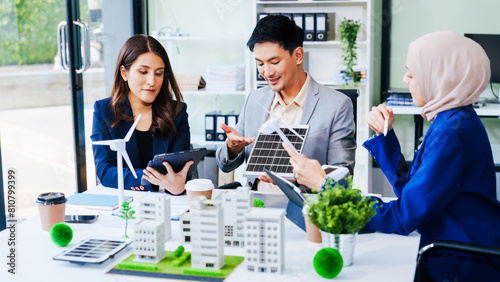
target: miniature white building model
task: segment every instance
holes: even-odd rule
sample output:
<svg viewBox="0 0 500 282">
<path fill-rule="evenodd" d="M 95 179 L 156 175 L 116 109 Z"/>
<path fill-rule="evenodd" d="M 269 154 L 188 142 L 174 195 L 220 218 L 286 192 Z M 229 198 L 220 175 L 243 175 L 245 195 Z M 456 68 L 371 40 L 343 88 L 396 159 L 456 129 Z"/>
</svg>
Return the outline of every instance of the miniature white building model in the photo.
<svg viewBox="0 0 500 282">
<path fill-rule="evenodd" d="M 179 220 L 180 226 L 181 242 L 184 243 L 191 243 L 191 213 L 187 212 L 184 212 L 184 213 L 180 215 Z"/>
<path fill-rule="evenodd" d="M 149 193 L 149 194 L 139 199 L 139 204 L 136 215 L 138 220 L 150 220 L 160 222 L 164 222 L 164 236 L 165 242 L 171 238 L 171 221 L 170 198 L 163 194 Z"/>
<path fill-rule="evenodd" d="M 224 191 L 222 194 L 222 204 L 224 211 L 224 237 L 225 245 L 232 246 L 244 246 L 245 235 L 244 224 L 246 211 L 253 207 L 253 193 L 249 187 L 239 187 L 235 190 Z"/>
<path fill-rule="evenodd" d="M 248 271 L 268 273 L 281 273 L 284 267 L 284 225 L 285 209 L 261 208 L 253 208 L 245 214 L 245 260 Z"/>
<path fill-rule="evenodd" d="M 137 208 L 138 213 L 137 214 L 138 221 L 134 227 L 134 253 L 137 257 L 133 261 L 156 263 L 162 260 L 166 256 L 164 247 L 167 240 L 171 238 L 170 205 L 170 198 L 166 198 L 165 195 L 157 194 L 150 194 L 139 199 L 139 205 Z"/>
<path fill-rule="evenodd" d="M 142 262 L 157 263 L 162 260 L 166 256 L 164 246 L 165 246 L 164 233 L 164 223 L 156 221 L 148 220 L 142 220 L 134 226 L 134 253 L 136 257 L 134 261 Z"/>
<path fill-rule="evenodd" d="M 192 243 L 191 262 L 191 268 L 212 269 L 219 269 L 225 264 L 223 234 L 222 230 L 223 224 L 223 209 L 219 200 L 208 200 L 203 196 L 199 196 L 191 199 L 191 239 Z"/>
</svg>

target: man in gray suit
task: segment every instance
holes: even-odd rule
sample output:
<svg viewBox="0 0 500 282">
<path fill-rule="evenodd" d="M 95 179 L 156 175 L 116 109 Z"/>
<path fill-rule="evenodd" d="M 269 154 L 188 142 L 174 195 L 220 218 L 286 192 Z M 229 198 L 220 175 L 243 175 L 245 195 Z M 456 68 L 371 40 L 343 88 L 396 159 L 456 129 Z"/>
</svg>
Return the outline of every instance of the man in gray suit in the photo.
<svg viewBox="0 0 500 282">
<path fill-rule="evenodd" d="M 356 143 L 354 138 L 355 128 L 352 102 L 347 96 L 337 91 L 319 84 L 304 70 L 302 64 L 304 52 L 303 45 L 304 34 L 302 29 L 297 26 L 294 21 L 285 16 L 270 15 L 260 20 L 257 24 L 247 44 L 250 50 L 254 52 L 259 73 L 265 78 L 269 86 L 252 91 L 248 96 L 239 117 L 238 124 L 233 128 L 226 125 L 220 125 L 227 135 L 226 143 L 216 151 L 217 164 L 223 172 L 229 172 L 239 167 L 250 154 L 259 128 L 270 116 L 262 107 L 263 106 L 274 115 L 280 117 L 281 121 L 287 124 L 306 124 L 310 126 L 308 136 L 302 153 L 311 159 L 315 159 L 321 164 L 335 165 L 347 167 L 352 174 L 354 168 Z M 270 181 L 267 175 L 259 177 L 264 182 Z"/>
</svg>

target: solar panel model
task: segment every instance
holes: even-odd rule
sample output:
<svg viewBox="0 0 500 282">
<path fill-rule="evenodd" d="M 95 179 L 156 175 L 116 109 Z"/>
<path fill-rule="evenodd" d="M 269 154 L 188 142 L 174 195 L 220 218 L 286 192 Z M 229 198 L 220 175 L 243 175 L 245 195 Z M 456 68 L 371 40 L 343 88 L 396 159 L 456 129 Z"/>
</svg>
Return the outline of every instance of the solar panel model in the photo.
<svg viewBox="0 0 500 282">
<path fill-rule="evenodd" d="M 290 163 L 290 157 L 282 145 L 283 140 L 280 137 L 277 132 L 273 132 L 270 134 L 265 134 L 259 132 L 247 162 L 247 166 L 243 176 L 248 177 L 255 177 L 266 174 L 263 170 L 264 168 L 270 171 L 272 171 L 287 179 L 293 179 L 293 167 Z M 285 127 L 281 127 L 282 131 L 300 154 L 302 152 L 309 129 L 309 125 L 289 125 L 289 127 L 296 131 L 303 139 L 300 138 L 287 128 Z"/>
<path fill-rule="evenodd" d="M 84 240 L 74 247 L 61 253 L 53 258 L 55 260 L 67 261 L 80 264 L 87 263 L 94 263 L 99 264 L 114 256 L 117 253 L 133 242 L 133 239 L 123 238 L 112 238 L 93 236 Z"/>
</svg>

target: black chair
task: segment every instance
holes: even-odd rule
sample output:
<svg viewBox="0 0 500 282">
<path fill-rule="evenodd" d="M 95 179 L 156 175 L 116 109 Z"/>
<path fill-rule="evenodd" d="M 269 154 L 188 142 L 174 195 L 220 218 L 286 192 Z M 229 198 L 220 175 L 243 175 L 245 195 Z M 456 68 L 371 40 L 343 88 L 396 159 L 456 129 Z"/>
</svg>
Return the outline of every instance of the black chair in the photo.
<svg viewBox="0 0 500 282">
<path fill-rule="evenodd" d="M 344 94 L 350 98 L 353 106 L 353 110 L 355 127 L 355 132 L 354 137 L 356 141 L 357 129 L 357 99 L 359 96 L 359 90 L 357 89 L 335 89 L 338 91 Z"/>
<path fill-rule="evenodd" d="M 420 249 L 418 253 L 416 270 L 414 280 L 415 282 L 419 282 L 428 281 L 426 277 L 426 263 L 429 257 L 431 257 L 434 252 L 441 250 L 449 250 L 478 256 L 482 256 L 495 257 L 500 258 L 500 248 L 468 243 L 452 241 L 438 240 Z"/>
</svg>

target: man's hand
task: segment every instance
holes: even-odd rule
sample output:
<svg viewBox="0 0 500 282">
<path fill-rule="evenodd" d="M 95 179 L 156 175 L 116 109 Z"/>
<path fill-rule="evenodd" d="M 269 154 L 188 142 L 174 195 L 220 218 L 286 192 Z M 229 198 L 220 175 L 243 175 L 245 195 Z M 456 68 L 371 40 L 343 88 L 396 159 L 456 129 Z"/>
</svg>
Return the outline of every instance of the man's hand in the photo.
<svg viewBox="0 0 500 282">
<path fill-rule="evenodd" d="M 308 158 L 304 155 L 299 155 L 291 148 L 287 144 L 283 142 L 282 145 L 291 157 L 290 162 L 294 168 L 293 173 L 294 171 L 295 178 L 298 183 L 303 185 L 318 192 L 320 191 L 323 182 L 327 175 L 321 167 L 320 163 L 317 160 Z"/>
<path fill-rule="evenodd" d="M 226 142 L 228 147 L 229 159 L 234 159 L 239 153 L 242 149 L 255 141 L 255 137 L 249 138 L 244 137 L 242 136 L 233 128 L 224 124 L 219 124 L 220 128 L 223 129 L 227 136 Z"/>
</svg>

